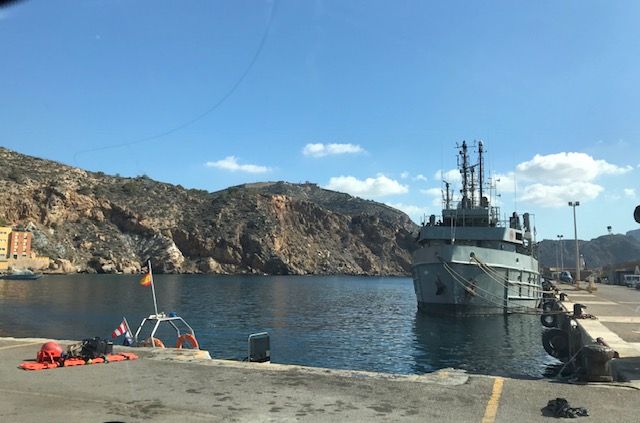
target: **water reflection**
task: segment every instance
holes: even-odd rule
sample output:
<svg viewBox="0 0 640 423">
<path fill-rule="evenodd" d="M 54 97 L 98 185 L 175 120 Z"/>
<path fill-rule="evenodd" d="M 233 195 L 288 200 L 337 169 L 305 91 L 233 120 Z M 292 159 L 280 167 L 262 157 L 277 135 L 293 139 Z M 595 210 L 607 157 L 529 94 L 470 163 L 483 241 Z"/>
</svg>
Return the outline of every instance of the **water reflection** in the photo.
<svg viewBox="0 0 640 423">
<path fill-rule="evenodd" d="M 546 363 L 551 361 L 541 347 L 539 322 L 535 316 L 478 317 L 455 320 L 425 316 L 417 312 L 411 279 L 406 278 L 216 276 L 157 275 L 156 283 L 159 308 L 167 312 L 175 310 L 193 326 L 202 346 L 218 358 L 242 358 L 246 353 L 246 339 L 251 332 L 268 331 L 271 336 L 273 362 L 339 368 L 408 373 L 423 373 L 446 367 L 457 367 L 480 373 L 541 377 Z M 139 285 L 137 276 L 100 275 L 47 276 L 39 281 L 0 281 L 0 336 L 30 336 L 71 339 L 99 336 L 107 337 L 125 315 L 133 327 L 154 310 L 150 289 Z"/>
<path fill-rule="evenodd" d="M 421 373 L 447 367 L 461 368 L 473 373 L 490 374 L 508 376 L 516 375 L 534 377 L 540 377 L 545 365 L 553 361 L 543 350 L 540 340 L 542 330 L 537 317 L 530 315 L 490 316 L 479 316 L 451 319 L 444 317 L 426 316 L 417 312 L 414 321 L 414 331 L 416 338 L 414 373 Z"/>
</svg>

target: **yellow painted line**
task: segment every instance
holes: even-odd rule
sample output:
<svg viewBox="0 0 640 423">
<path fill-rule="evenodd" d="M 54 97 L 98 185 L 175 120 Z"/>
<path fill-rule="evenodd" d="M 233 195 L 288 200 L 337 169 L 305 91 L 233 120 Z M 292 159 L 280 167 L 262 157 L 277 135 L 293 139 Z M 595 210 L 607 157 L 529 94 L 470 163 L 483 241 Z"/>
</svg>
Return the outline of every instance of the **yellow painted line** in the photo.
<svg viewBox="0 0 640 423">
<path fill-rule="evenodd" d="M 482 422 L 483 423 L 494 423 L 496 418 L 497 412 L 502 391 L 503 387 L 504 379 L 501 377 L 497 377 L 494 382 L 491 396 L 487 404 Z"/>
<path fill-rule="evenodd" d="M 0 350 L 3 350 L 17 348 L 28 346 L 39 345 L 42 343 L 40 342 L 34 342 L 30 343 L 27 343 L 12 345 L 1 347 L 0 346 Z"/>
</svg>

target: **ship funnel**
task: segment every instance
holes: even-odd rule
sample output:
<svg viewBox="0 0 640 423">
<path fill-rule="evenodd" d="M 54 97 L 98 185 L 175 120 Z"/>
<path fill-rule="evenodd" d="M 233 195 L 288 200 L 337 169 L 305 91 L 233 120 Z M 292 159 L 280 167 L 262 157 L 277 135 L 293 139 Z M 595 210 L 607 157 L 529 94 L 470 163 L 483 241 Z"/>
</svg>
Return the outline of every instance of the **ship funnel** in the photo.
<svg viewBox="0 0 640 423">
<path fill-rule="evenodd" d="M 530 223 L 530 217 L 529 213 L 524 213 L 523 216 L 523 224 L 525 232 L 530 232 L 531 228 Z"/>
<path fill-rule="evenodd" d="M 515 212 L 514 211 L 512 215 L 509 219 L 509 224 L 510 228 L 515 229 L 521 229 L 519 215 Z"/>
</svg>

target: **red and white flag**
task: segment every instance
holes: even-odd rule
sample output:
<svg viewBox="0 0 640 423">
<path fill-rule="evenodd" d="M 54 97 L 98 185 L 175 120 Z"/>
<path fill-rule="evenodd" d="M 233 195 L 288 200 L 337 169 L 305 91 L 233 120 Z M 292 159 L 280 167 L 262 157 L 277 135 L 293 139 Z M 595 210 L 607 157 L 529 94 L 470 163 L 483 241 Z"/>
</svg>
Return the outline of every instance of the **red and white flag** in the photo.
<svg viewBox="0 0 640 423">
<path fill-rule="evenodd" d="M 125 320 L 123 320 L 121 324 L 112 332 L 112 338 L 115 338 L 119 336 L 128 332 L 128 330 L 127 325 Z"/>
</svg>

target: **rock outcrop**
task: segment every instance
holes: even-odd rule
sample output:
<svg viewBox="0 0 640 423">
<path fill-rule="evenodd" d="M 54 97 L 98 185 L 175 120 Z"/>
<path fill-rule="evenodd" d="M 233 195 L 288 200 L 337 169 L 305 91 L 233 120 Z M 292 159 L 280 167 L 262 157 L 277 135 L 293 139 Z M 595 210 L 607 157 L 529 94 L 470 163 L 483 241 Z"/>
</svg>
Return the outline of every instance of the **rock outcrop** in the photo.
<svg viewBox="0 0 640 423">
<path fill-rule="evenodd" d="M 149 257 L 157 272 L 295 274 L 404 275 L 410 273 L 410 257 L 417 227 L 404 213 L 382 204 L 323 189 L 314 184 L 291 184 L 284 181 L 242 185 L 211 193 L 154 181 L 146 177 L 126 178 L 85 171 L 54 162 L 26 156 L 0 147 L 0 221 L 30 225 L 33 233 L 33 247 L 36 252 L 51 258 L 51 270 L 60 272 L 137 273 Z"/>
</svg>

